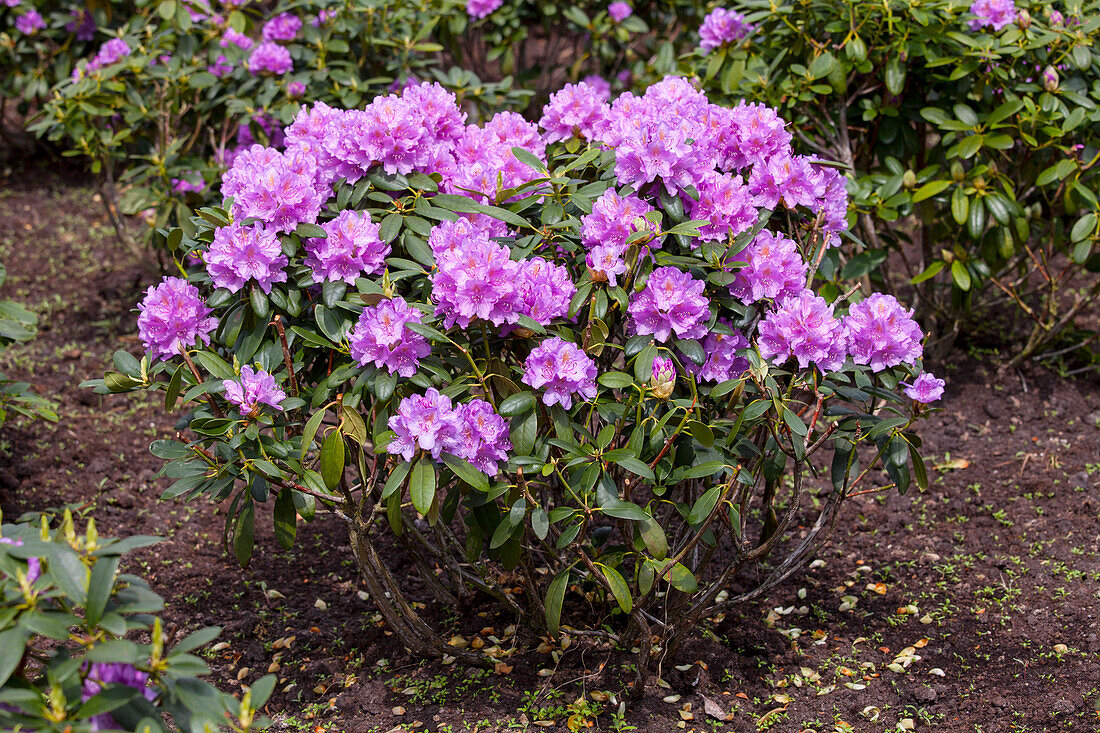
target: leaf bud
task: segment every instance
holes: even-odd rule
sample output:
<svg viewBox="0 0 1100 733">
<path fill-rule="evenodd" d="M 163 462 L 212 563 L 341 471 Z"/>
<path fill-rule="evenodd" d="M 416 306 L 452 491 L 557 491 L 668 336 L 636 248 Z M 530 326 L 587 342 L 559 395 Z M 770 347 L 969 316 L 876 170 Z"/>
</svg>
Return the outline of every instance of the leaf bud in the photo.
<svg viewBox="0 0 1100 733">
<path fill-rule="evenodd" d="M 1028 10 L 1023 9 L 1018 12 L 1016 22 L 1017 26 L 1022 30 L 1028 29 L 1032 23 L 1032 19 Z"/>
<path fill-rule="evenodd" d="M 1042 73 L 1042 87 L 1048 92 L 1054 92 L 1058 90 L 1060 83 L 1060 79 L 1056 70 L 1053 66 L 1047 65 Z"/>
<path fill-rule="evenodd" d="M 910 189 L 914 187 L 917 183 L 917 178 L 915 173 L 912 169 L 907 169 L 902 176 L 902 183 L 905 188 Z"/>
</svg>

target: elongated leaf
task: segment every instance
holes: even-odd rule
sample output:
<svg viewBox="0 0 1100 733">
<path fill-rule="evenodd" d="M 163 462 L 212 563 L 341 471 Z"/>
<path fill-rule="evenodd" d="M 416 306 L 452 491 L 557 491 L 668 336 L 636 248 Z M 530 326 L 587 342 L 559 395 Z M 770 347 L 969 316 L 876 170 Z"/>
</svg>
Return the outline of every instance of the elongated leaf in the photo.
<svg viewBox="0 0 1100 733">
<path fill-rule="evenodd" d="M 699 525 L 707 519 L 716 504 L 720 494 L 721 486 L 714 486 L 709 489 L 696 501 L 688 515 L 687 522 L 693 526 Z"/>
<path fill-rule="evenodd" d="M 85 610 L 88 624 L 93 627 L 99 622 L 105 610 L 115 583 L 115 579 L 121 558 L 118 554 L 99 558 L 92 569 L 88 587 L 88 598 Z"/>
<path fill-rule="evenodd" d="M 236 558 L 241 566 L 246 567 L 250 560 L 254 544 L 254 506 L 250 498 L 244 508 L 238 516 L 234 528 L 233 547 Z"/>
<path fill-rule="evenodd" d="M 275 536 L 279 544 L 285 549 L 290 549 L 293 545 L 296 535 L 296 526 L 297 512 L 294 505 L 292 490 L 284 488 L 280 490 L 275 502 L 273 515 Z"/>
<path fill-rule="evenodd" d="M 551 636 L 555 636 L 559 633 L 562 608 L 569 577 L 569 570 L 565 570 L 557 575 L 548 587 L 545 602 L 546 626 Z"/>
<path fill-rule="evenodd" d="M 413 466 L 410 477 L 410 492 L 413 506 L 420 514 L 427 516 L 430 510 L 436 494 L 436 475 L 435 466 L 429 458 L 422 458 Z"/>
<path fill-rule="evenodd" d="M 319 469 L 325 485 L 329 490 L 333 490 L 339 485 L 343 475 L 345 464 L 345 447 L 342 435 L 338 430 L 331 430 L 325 439 L 322 446 L 319 461 Z"/>
<path fill-rule="evenodd" d="M 488 477 L 471 464 L 465 460 L 450 454 L 443 454 L 442 460 L 455 474 L 460 479 L 475 489 L 481 492 L 488 492 L 489 488 L 489 484 Z"/>
<path fill-rule="evenodd" d="M 620 573 L 615 569 L 602 564 L 596 564 L 598 568 L 607 581 L 616 600 L 623 612 L 629 614 L 632 609 L 632 599 L 629 587 Z"/>
</svg>

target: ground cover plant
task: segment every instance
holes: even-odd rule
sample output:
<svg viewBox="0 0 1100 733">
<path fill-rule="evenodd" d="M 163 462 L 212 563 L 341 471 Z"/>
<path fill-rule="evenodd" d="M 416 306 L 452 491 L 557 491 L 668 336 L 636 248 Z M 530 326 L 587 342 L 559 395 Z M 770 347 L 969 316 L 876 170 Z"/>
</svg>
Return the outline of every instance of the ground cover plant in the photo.
<svg viewBox="0 0 1100 733">
<path fill-rule="evenodd" d="M 150 732 L 169 730 L 163 715 L 170 714 L 178 731 L 222 730 L 227 716 L 233 721 L 228 728 L 241 732 L 262 729 L 266 721 L 256 718 L 256 709 L 263 706 L 274 687 L 274 677 L 262 678 L 240 702 L 196 678 L 207 673 L 206 664 L 190 653 L 216 638 L 219 628 L 200 630 L 168 648 L 161 620 L 151 615 L 163 609 L 163 601 L 139 578 L 118 572 L 123 554 L 156 542 L 158 538 L 137 536 L 119 540 L 99 536 L 93 520 L 79 534 L 71 513 L 65 509 L 55 529 L 44 514 L 39 522 L 3 525 L 0 540 L 0 723 L 7 730 L 57 730 L 78 731 L 125 730 Z M 141 631 L 148 635 L 148 644 L 128 639 Z"/>
<path fill-rule="evenodd" d="M 175 480 L 167 495 L 230 501 L 225 534 L 242 564 L 251 556 L 257 512 L 270 505 L 278 537 L 289 547 L 298 521 L 326 509 L 346 519 L 354 559 L 387 624 L 415 651 L 490 665 L 504 653 L 455 649 L 419 618 L 376 549 L 384 524 L 404 542 L 427 579 L 434 563 L 445 569 L 432 590 L 444 603 L 480 591 L 520 613 L 527 626 L 557 634 L 572 586 L 605 598 L 607 612 L 589 634 L 641 646 L 638 668 L 643 680 L 651 652 L 673 652 L 703 618 L 764 593 L 803 565 L 825 538 L 843 501 L 883 466 L 898 491 L 926 478 L 912 424 L 944 384 L 920 368 L 921 330 L 894 297 L 850 291 L 832 305 L 809 288 L 815 269 L 846 224 L 842 176 L 792 152 L 781 120 L 765 106 L 720 108 L 684 80 L 673 78 L 608 105 L 588 84 L 571 85 L 552 97 L 538 126 L 508 112 L 467 127 L 452 94 L 427 83 L 376 100 L 365 110 L 305 109 L 286 131 L 286 153 L 256 145 L 236 160 L 223 181 L 226 207 L 201 209 L 196 236 L 168 232 L 182 269 L 193 259 L 205 267 L 150 288 L 139 308 L 146 357 L 116 353 L 116 369 L 92 385 L 103 391 L 163 390 L 166 408 L 183 407 L 191 439 L 153 444 Z M 817 491 L 813 529 L 779 552 L 812 479 L 811 460 L 830 477 Z M 486 562 L 524 578 L 523 608 Z"/>
<path fill-rule="evenodd" d="M 676 60 L 672 52 L 656 57 L 655 73 L 696 73 L 713 98 L 736 100 L 745 96 L 775 106 L 792 124 L 797 148 L 841 162 L 850 170 L 856 240 L 843 267 L 847 277 L 869 276 L 890 292 L 913 290 L 919 319 L 946 340 L 981 329 L 981 322 L 1005 311 L 1017 313 L 1014 363 L 1058 346 L 1092 341 L 1094 329 L 1077 317 L 1099 290 L 1097 164 L 1097 61 L 1098 5 L 1088 2 L 939 1 L 920 4 L 822 0 L 777 6 L 750 1 L 715 10 L 700 25 L 695 48 Z"/>
</svg>

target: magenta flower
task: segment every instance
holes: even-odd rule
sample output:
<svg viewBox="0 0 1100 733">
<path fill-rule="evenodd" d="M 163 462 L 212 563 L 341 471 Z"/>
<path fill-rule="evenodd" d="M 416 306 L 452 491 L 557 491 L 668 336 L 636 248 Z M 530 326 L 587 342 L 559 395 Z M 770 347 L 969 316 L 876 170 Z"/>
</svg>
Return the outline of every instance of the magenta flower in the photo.
<svg viewBox="0 0 1100 733">
<path fill-rule="evenodd" d="M 620 195 L 613 189 L 609 189 L 594 202 L 592 213 L 581 217 L 581 238 L 584 245 L 590 248 L 601 245 L 616 248 L 620 255 L 626 250 L 628 238 L 637 231 L 657 232 L 658 226 L 644 216 L 655 210 L 652 206 L 634 195 Z M 645 245 L 653 248 L 661 248 L 660 238 L 653 238 Z"/>
<path fill-rule="evenodd" d="M 469 402 L 458 406 L 453 413 L 454 433 L 447 441 L 443 450 L 471 463 L 479 470 L 491 477 L 496 475 L 499 471 L 497 464 L 507 460 L 507 451 L 511 450 L 508 423 L 496 413 L 488 402 L 475 398 Z"/>
<path fill-rule="evenodd" d="M 33 584 L 41 575 L 41 562 L 39 558 L 33 557 L 26 559 L 27 566 L 26 577 L 28 583 Z M 5 544 L 15 546 L 20 546 L 24 544 L 21 539 L 17 539 L 13 540 L 7 537 L 0 537 L 0 544 Z"/>
<path fill-rule="evenodd" d="M 464 329 L 475 319 L 487 320 L 498 326 L 511 321 L 514 314 L 514 295 L 519 283 L 520 265 L 510 259 L 510 250 L 489 240 L 485 235 L 471 237 L 457 249 L 443 252 L 437 257 L 437 271 L 431 276 L 433 301 L 437 304 L 436 313 L 443 317 L 444 325 L 449 328 L 457 323 Z"/>
<path fill-rule="evenodd" d="M 265 23 L 262 30 L 262 36 L 265 41 L 277 42 L 294 40 L 302 26 L 302 20 L 292 13 L 284 12 L 272 18 Z"/>
<path fill-rule="evenodd" d="M 529 353 L 524 365 L 523 382 L 534 388 L 543 390 L 542 402 L 546 405 L 560 404 L 567 410 L 572 407 L 572 398 L 575 393 L 585 400 L 595 398 L 597 391 L 595 381 L 597 370 L 595 362 L 573 344 L 555 336 L 543 342 Z"/>
<path fill-rule="evenodd" d="M 272 41 L 264 41 L 257 46 L 248 59 L 248 71 L 254 75 L 267 74 L 282 75 L 292 70 L 293 64 L 289 51 L 284 47 Z"/>
<path fill-rule="evenodd" d="M 633 13 L 632 7 L 627 3 L 621 0 L 617 0 L 608 5 L 607 9 L 609 17 L 616 23 L 620 23 Z"/>
<path fill-rule="evenodd" d="M 467 0 L 466 10 L 469 16 L 473 18 L 482 19 L 488 16 L 503 4 L 503 0 Z"/>
<path fill-rule="evenodd" d="M 230 27 L 226 29 L 219 43 L 222 48 L 227 48 L 230 44 L 234 45 L 243 50 L 248 50 L 254 46 L 254 40 L 242 33 Z"/>
<path fill-rule="evenodd" d="M 906 311 L 893 296 L 876 293 L 850 307 L 848 314 L 844 319 L 844 325 L 847 335 L 847 348 L 853 361 L 860 364 L 869 364 L 873 372 L 913 361 L 923 354 L 921 329 L 912 318 L 912 310 Z"/>
<path fill-rule="evenodd" d="M 846 342 L 844 324 L 833 316 L 833 307 L 820 297 L 807 289 L 798 295 L 786 297 L 779 302 L 777 310 L 768 314 L 758 327 L 758 347 L 762 356 L 781 364 L 793 356 L 798 362 L 800 368 L 805 369 L 813 362 L 823 372 L 836 371 L 842 366 L 846 356 L 845 349 Z"/>
<path fill-rule="evenodd" d="M 358 276 L 364 273 L 371 275 L 380 273 L 385 267 L 385 259 L 391 251 L 390 245 L 382 242 L 379 236 L 380 225 L 372 222 L 369 213 L 344 210 L 334 219 L 321 225 L 328 235 L 326 239 L 312 238 L 306 240 L 305 245 L 308 255 L 304 263 L 312 269 L 315 282 L 334 281 L 342 280 L 346 283 L 353 284 Z"/>
<path fill-rule="evenodd" d="M 217 230 L 205 258 L 206 268 L 215 286 L 227 288 L 231 292 L 237 292 L 249 281 L 255 281 L 265 293 L 269 293 L 274 282 L 286 282 L 287 276 L 284 270 L 288 263 L 288 258 L 282 251 L 278 237 L 275 232 L 260 226 L 245 226 L 235 223 Z"/>
<path fill-rule="evenodd" d="M 808 270 L 795 242 L 789 238 L 763 229 L 748 247 L 732 256 L 736 260 L 748 263 L 736 272 L 735 279 L 730 286 L 730 293 L 746 304 L 750 304 L 766 298 L 774 300 L 800 293 L 805 287 Z"/>
<path fill-rule="evenodd" d="M 301 81 L 293 81 L 287 84 L 287 94 L 289 97 L 296 98 L 303 96 L 305 93 L 307 88 L 305 83 Z"/>
<path fill-rule="evenodd" d="M 237 156 L 223 178 L 222 195 L 233 197 L 232 213 L 236 220 L 251 218 L 258 219 L 275 232 L 291 232 L 300 223 L 315 223 L 331 191 L 321 183 L 316 158 L 299 150 L 292 150 L 282 153 L 272 149 L 255 145 Z"/>
<path fill-rule="evenodd" d="M 123 685 L 140 690 L 147 701 L 156 700 L 157 692 L 149 685 L 149 675 L 130 664 L 122 663 L 93 663 L 88 665 L 82 688 L 82 702 L 86 702 L 112 684 Z M 90 717 L 89 722 L 92 730 L 115 730 L 123 728 L 108 712 Z"/>
<path fill-rule="evenodd" d="M 912 384 L 902 383 L 906 388 L 903 393 L 918 403 L 927 404 L 939 400 L 944 392 L 945 380 L 934 377 L 930 372 L 924 372 L 915 379 Z"/>
<path fill-rule="evenodd" d="M 560 90 L 552 94 L 548 104 L 544 106 L 539 125 L 545 131 L 543 137 L 548 143 L 569 139 L 575 137 L 590 141 L 597 139 L 605 123 L 610 110 L 606 102 L 608 94 L 582 80 L 579 84 L 568 84 Z"/>
<path fill-rule="evenodd" d="M 207 66 L 207 71 L 214 76 L 220 78 L 225 76 L 232 72 L 233 67 L 224 54 L 220 54 L 214 63 Z"/>
<path fill-rule="evenodd" d="M 238 407 L 242 417 L 254 417 L 258 414 L 261 403 L 279 409 L 287 394 L 279 388 L 273 376 L 264 370 L 255 370 L 247 364 L 241 367 L 240 378 L 223 380 L 222 384 L 225 391 L 225 399 Z"/>
<path fill-rule="evenodd" d="M 674 361 L 669 357 L 656 356 L 653 361 L 649 386 L 654 395 L 659 399 L 665 400 L 669 398 L 674 390 L 677 373 Z"/>
<path fill-rule="evenodd" d="M 440 454 L 455 436 L 457 432 L 450 398 L 442 394 L 434 388 L 429 388 L 425 395 L 413 395 L 402 400 L 398 408 L 398 413 L 389 418 L 388 425 L 395 435 L 386 448 L 388 453 L 402 456 L 404 460 L 411 462 L 418 448 L 428 452 L 434 459 L 438 459 Z"/>
<path fill-rule="evenodd" d="M 404 299 L 398 296 L 390 300 L 383 300 L 372 306 L 366 307 L 349 335 L 350 356 L 363 366 L 372 362 L 379 368 L 384 367 L 391 373 L 395 373 L 404 378 L 412 377 L 416 372 L 419 360 L 431 353 L 431 348 L 426 339 L 408 327 L 409 323 L 421 323 L 421 311 L 408 305 Z"/>
<path fill-rule="evenodd" d="M 749 369 L 749 363 L 746 358 L 737 355 L 737 351 L 749 347 L 749 342 L 741 332 L 735 330 L 732 334 L 713 332 L 709 333 L 703 345 L 707 360 L 700 368 L 688 359 L 684 362 L 700 381 L 721 382 L 739 377 Z M 722 322 L 728 326 L 728 322 Z"/>
<path fill-rule="evenodd" d="M 26 35 L 34 35 L 39 30 L 46 28 L 46 24 L 40 13 L 34 9 L 30 9 L 24 14 L 16 18 L 14 25 L 17 30 Z"/>
<path fill-rule="evenodd" d="M 606 79 L 596 74 L 591 74 L 582 79 L 582 82 L 590 87 L 599 97 L 605 101 L 609 100 L 611 95 L 611 83 Z"/>
<path fill-rule="evenodd" d="M 627 265 L 622 255 L 625 250 L 615 245 L 598 245 L 589 249 L 586 258 L 586 264 L 594 281 L 606 280 L 614 288 L 617 284 L 617 278 L 627 272 Z"/>
<path fill-rule="evenodd" d="M 639 293 L 635 294 L 627 309 L 632 317 L 633 332 L 637 334 L 653 334 L 658 341 L 666 342 L 673 333 L 677 339 L 701 339 L 707 332 L 707 323 L 710 316 L 709 301 L 703 294 L 705 282 L 693 279 L 689 274 L 674 267 L 661 267 L 651 273 L 644 289 Z"/>
<path fill-rule="evenodd" d="M 165 277 L 159 285 L 149 287 L 145 297 L 139 305 L 139 315 L 137 321 L 140 336 L 147 351 L 155 358 L 166 360 L 201 340 L 203 344 L 210 344 L 210 334 L 218 325 L 217 319 L 211 316 L 211 310 L 205 306 L 197 288 L 181 278 Z"/>
<path fill-rule="evenodd" d="M 690 200 L 690 218 L 711 222 L 700 227 L 700 239 L 704 241 L 721 241 L 750 229 L 755 225 L 758 215 L 753 198 L 739 176 L 711 172 L 699 178 L 696 185 L 699 195 L 698 200 Z"/>
<path fill-rule="evenodd" d="M 977 17 L 968 21 L 969 30 L 977 30 L 986 26 L 991 27 L 993 31 L 997 32 L 1015 21 L 1017 17 L 1017 11 L 1013 0 L 975 0 L 970 7 L 970 12 Z"/>
<path fill-rule="evenodd" d="M 705 17 L 699 31 L 700 37 L 700 47 L 705 54 L 728 43 L 733 43 L 745 37 L 753 30 L 753 26 L 747 23 L 743 14 L 723 8 L 717 8 Z"/>
<path fill-rule="evenodd" d="M 576 288 L 569 275 L 567 268 L 550 263 L 541 258 L 533 258 L 519 262 L 519 268 L 517 285 L 513 300 L 513 309 L 517 315 L 526 315 L 542 325 L 547 325 L 556 319 L 567 316 L 571 299 L 576 292 Z"/>
</svg>

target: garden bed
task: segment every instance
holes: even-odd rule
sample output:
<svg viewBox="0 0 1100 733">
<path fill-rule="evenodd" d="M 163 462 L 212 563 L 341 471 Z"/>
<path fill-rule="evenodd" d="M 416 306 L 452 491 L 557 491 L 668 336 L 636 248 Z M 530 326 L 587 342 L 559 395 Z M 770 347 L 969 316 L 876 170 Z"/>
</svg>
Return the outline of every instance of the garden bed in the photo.
<svg viewBox="0 0 1100 733">
<path fill-rule="evenodd" d="M 60 399 L 59 424 L 11 422 L 0 431 L 0 499 L 6 516 L 66 504 L 80 505 L 105 534 L 156 533 L 164 542 L 134 554 L 130 561 L 169 602 L 165 618 L 180 634 L 208 624 L 226 627 L 210 659 L 217 685 L 231 691 L 273 670 L 281 681 L 265 711 L 281 730 L 565 730 L 570 714 L 614 731 L 615 700 L 626 702 L 624 731 L 711 730 L 731 711 L 725 730 L 888 731 L 908 718 L 919 731 L 1096 731 L 1100 701 L 1100 474 L 1100 381 L 1089 375 L 1065 381 L 1035 365 L 999 375 L 991 355 L 957 351 L 934 369 L 948 380 L 945 408 L 921 426 L 932 485 L 926 493 L 863 495 L 844 506 L 837 534 L 812 568 L 717 624 L 715 639 L 692 642 L 651 679 L 642 700 L 627 697 L 632 657 L 574 639 L 557 664 L 538 639 L 520 638 L 501 675 L 410 659 L 363 600 L 340 520 L 326 519 L 305 527 L 293 552 L 278 550 L 270 525 L 260 521 L 252 564 L 242 571 L 221 545 L 224 518 L 214 506 L 157 501 L 165 484 L 154 476 L 162 463 L 147 452 L 149 441 L 175 434 L 153 395 L 98 397 L 76 385 L 103 372 L 114 349 L 141 350 L 130 305 L 157 276 L 154 262 L 140 262 L 119 246 L 90 186 L 42 167 L 14 171 L 0 181 L 0 257 L 10 273 L 7 293 L 40 315 L 41 333 L 35 341 L 5 351 L 0 371 L 36 383 L 39 393 Z M 428 610 L 466 643 L 493 635 L 512 645 L 504 632 L 513 620 L 488 606 L 457 614 Z M 432 603 L 415 573 L 402 581 L 414 600 Z"/>
</svg>

